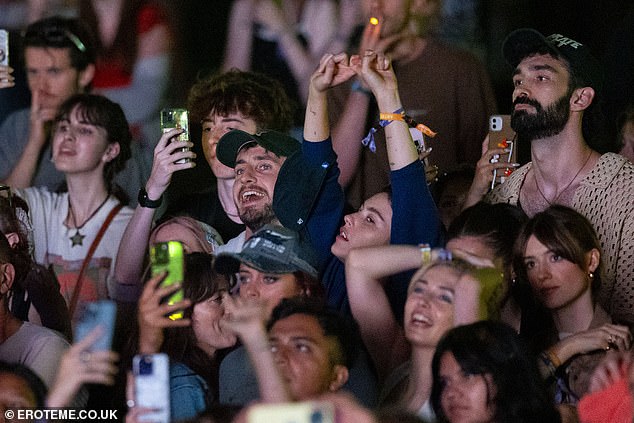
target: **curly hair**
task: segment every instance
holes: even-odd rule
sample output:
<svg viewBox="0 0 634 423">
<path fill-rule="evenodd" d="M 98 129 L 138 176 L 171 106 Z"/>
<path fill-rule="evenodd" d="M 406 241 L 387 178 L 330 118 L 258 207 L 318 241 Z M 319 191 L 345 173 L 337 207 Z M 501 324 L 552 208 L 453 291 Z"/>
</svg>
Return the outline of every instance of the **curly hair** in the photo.
<svg viewBox="0 0 634 423">
<path fill-rule="evenodd" d="M 232 113 L 238 113 L 255 121 L 258 130 L 269 129 L 285 132 L 291 127 L 293 119 L 293 112 L 291 102 L 280 83 L 263 74 L 233 70 L 227 72 L 216 74 L 200 80 L 191 88 L 188 98 L 188 107 L 192 120 L 201 121 L 211 113 L 222 116 Z"/>
</svg>

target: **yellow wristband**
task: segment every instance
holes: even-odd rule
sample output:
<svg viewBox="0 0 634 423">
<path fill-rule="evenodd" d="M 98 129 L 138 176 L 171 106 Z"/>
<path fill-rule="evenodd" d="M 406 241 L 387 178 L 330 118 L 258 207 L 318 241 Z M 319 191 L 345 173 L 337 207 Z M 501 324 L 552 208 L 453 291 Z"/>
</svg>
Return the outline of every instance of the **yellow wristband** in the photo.
<svg viewBox="0 0 634 423">
<path fill-rule="evenodd" d="M 552 350 L 548 349 L 545 352 L 547 356 L 555 368 L 559 368 L 561 365 L 562 364 L 559 358 Z"/>
<path fill-rule="evenodd" d="M 380 113 L 380 120 L 391 121 L 404 121 L 404 117 L 403 114 L 393 113 Z"/>
<path fill-rule="evenodd" d="M 425 243 L 426 244 L 419 244 L 419 248 L 421 253 L 421 262 L 422 266 L 425 266 L 432 262 L 431 248 L 429 244 Z"/>
</svg>

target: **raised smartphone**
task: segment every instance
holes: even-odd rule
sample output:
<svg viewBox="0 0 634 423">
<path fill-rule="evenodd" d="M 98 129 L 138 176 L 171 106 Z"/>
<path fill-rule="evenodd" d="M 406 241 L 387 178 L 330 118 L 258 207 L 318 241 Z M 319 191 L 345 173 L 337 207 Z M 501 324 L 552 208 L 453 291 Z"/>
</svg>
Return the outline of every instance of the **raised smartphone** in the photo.
<svg viewBox="0 0 634 423">
<path fill-rule="evenodd" d="M 95 327 L 100 326 L 103 328 L 102 334 L 93 344 L 89 349 L 91 351 L 98 351 L 111 350 L 115 324 L 116 314 L 116 302 L 109 300 L 102 300 L 84 304 L 79 311 L 79 318 L 74 331 L 74 342 L 78 342 L 85 338 Z"/>
<path fill-rule="evenodd" d="M 172 138 L 173 141 L 178 142 L 187 142 L 189 139 L 188 111 L 186 109 L 178 108 L 166 108 L 161 110 L 160 115 L 161 129 L 163 133 L 167 132 L 173 129 L 184 129 L 183 133 L 176 137 Z M 174 162 L 174 163 L 178 164 L 190 162 L 190 159 L 186 158 L 184 159 L 180 159 Z M 189 148 L 182 148 L 181 151 L 187 151 Z"/>
<path fill-rule="evenodd" d="M 136 355 L 133 359 L 133 367 L 135 398 L 136 406 L 150 408 L 155 411 L 146 414 L 140 415 L 137 420 L 142 421 L 160 423 L 169 423 L 170 419 L 170 401 L 169 378 L 169 360 L 167 354 L 159 353 L 160 354 Z"/>
<path fill-rule="evenodd" d="M 498 148 L 505 148 L 509 151 L 502 155 L 494 155 L 490 163 L 502 162 L 511 163 L 517 163 L 517 137 L 510 124 L 510 115 L 494 115 L 489 117 L 489 149 Z M 503 183 L 506 179 L 513 171 L 514 167 L 509 167 L 504 169 L 496 169 L 494 172 L 494 177 L 492 181 L 491 188 L 500 183 Z"/>
<path fill-rule="evenodd" d="M 167 271 L 167 275 L 160 286 L 169 286 L 178 283 L 182 283 L 184 276 L 184 251 L 182 243 L 175 241 L 168 241 L 155 244 L 151 247 L 150 253 L 151 271 L 153 276 Z M 167 303 L 170 305 L 183 300 L 183 291 L 180 289 L 167 298 Z M 169 315 L 170 319 L 175 320 L 183 317 L 183 311 L 178 311 Z"/>
<path fill-rule="evenodd" d="M 3 29 L 0 29 L 0 65 L 8 65 L 9 59 L 9 35 L 7 31 Z"/>
<path fill-rule="evenodd" d="M 308 402 L 283 403 L 269 404 L 258 404 L 250 408 L 247 417 L 248 423 L 268 423 L 272 422 L 281 423 L 335 423 L 335 413 L 333 404 L 325 402 Z"/>
</svg>

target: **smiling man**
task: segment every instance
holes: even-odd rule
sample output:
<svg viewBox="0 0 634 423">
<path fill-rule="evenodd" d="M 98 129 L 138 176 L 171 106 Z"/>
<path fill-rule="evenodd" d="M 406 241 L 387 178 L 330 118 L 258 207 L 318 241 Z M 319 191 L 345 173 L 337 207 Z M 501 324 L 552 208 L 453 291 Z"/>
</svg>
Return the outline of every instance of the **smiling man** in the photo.
<svg viewBox="0 0 634 423">
<path fill-rule="evenodd" d="M 521 29 L 510 33 L 503 46 L 503 53 L 508 63 L 515 68 L 513 79 L 514 87 L 511 125 L 517 133 L 519 142 L 530 143 L 532 162 L 515 171 L 506 182 L 495 188 L 485 199 L 490 202 L 503 202 L 519 205 L 530 217 L 553 204 L 565 205 L 575 209 L 589 219 L 598 233 L 602 245 L 605 271 L 598 294 L 599 302 L 611 315 L 616 322 L 634 325 L 634 287 L 630 284 L 634 277 L 634 257 L 631 253 L 634 249 L 634 165 L 625 158 L 612 153 L 600 154 L 588 144 L 600 131 L 592 126 L 598 114 L 597 105 L 602 86 L 602 71 L 599 63 L 582 43 L 560 34 L 555 34 L 545 37 L 533 29 Z M 481 163 L 490 158 L 491 153 L 486 152 Z M 473 184 L 472 193 L 482 189 Z"/>
</svg>

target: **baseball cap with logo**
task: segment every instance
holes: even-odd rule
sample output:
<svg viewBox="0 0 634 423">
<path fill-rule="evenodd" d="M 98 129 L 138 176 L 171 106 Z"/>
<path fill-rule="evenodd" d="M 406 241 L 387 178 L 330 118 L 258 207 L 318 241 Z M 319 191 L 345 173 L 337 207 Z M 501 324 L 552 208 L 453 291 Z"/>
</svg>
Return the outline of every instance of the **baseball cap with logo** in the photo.
<svg viewBox="0 0 634 423">
<path fill-rule="evenodd" d="M 217 272 L 224 274 L 236 273 L 242 263 L 263 273 L 278 274 L 292 273 L 298 271 L 302 271 L 316 278 L 318 277 L 317 264 L 317 256 L 310 244 L 303 240 L 297 232 L 278 225 L 269 224 L 264 226 L 247 240 L 240 253 L 222 253 L 217 256 L 214 265 Z"/>
<path fill-rule="evenodd" d="M 525 58 L 538 52 L 551 54 L 566 60 L 575 74 L 581 78 L 583 82 L 597 91 L 601 90 L 603 83 L 603 74 L 601 64 L 591 53 L 588 47 L 575 40 L 560 34 L 552 34 L 546 37 L 534 29 L 524 28 L 511 32 L 504 41 L 502 51 L 506 60 L 511 66 L 515 67 Z"/>
<path fill-rule="evenodd" d="M 217 156 L 220 162 L 234 169 L 236 159 L 239 151 L 249 144 L 255 143 L 281 157 L 288 157 L 300 148 L 300 143 L 295 139 L 285 134 L 272 130 L 260 132 L 256 134 L 250 134 L 244 131 L 234 129 L 225 134 L 219 139 L 217 147 Z"/>
</svg>

